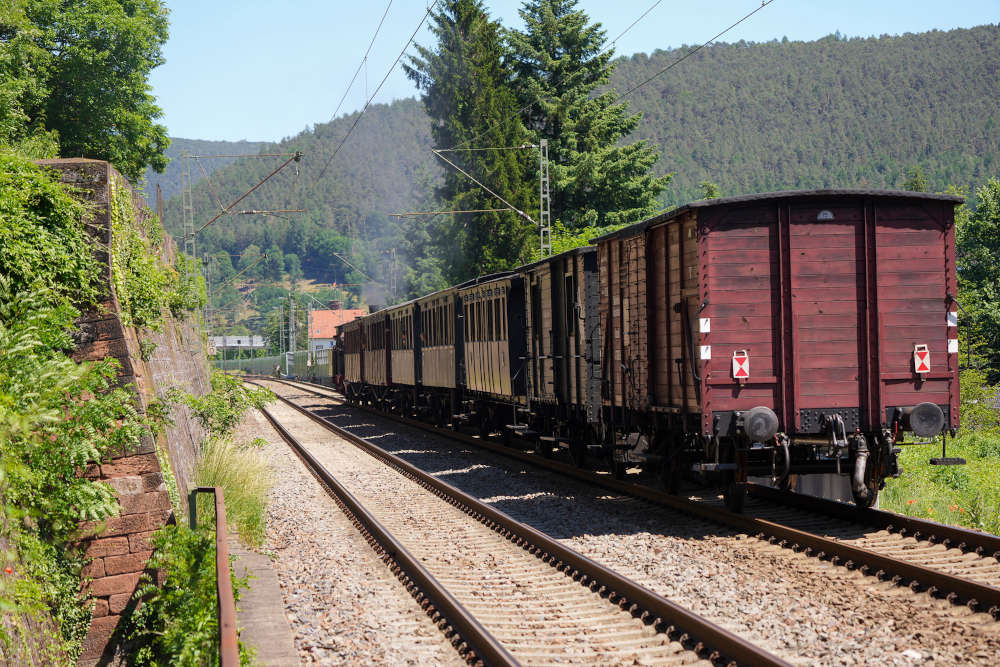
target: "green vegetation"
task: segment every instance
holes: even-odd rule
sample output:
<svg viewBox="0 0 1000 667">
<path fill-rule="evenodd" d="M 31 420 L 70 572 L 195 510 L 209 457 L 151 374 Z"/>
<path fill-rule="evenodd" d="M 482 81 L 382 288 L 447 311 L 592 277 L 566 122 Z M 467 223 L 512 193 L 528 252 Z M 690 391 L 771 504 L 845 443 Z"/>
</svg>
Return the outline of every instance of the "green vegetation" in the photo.
<svg viewBox="0 0 1000 667">
<path fill-rule="evenodd" d="M 985 384 L 986 374 L 978 370 L 968 370 L 961 373 L 962 399 L 961 410 L 963 426 L 959 436 L 948 443 L 947 455 L 965 458 L 969 464 L 965 466 L 944 467 L 930 466 L 928 459 L 941 454 L 941 444 L 904 447 L 899 461 L 905 470 L 899 480 L 889 480 L 881 498 L 881 507 L 901 513 L 1000 534 L 1000 411 L 992 403 L 998 395 L 1000 388 Z"/>
<path fill-rule="evenodd" d="M 195 474 L 195 483 L 200 486 L 217 486 L 223 489 L 228 525 L 238 532 L 244 544 L 252 548 L 258 548 L 265 542 L 267 495 L 271 487 L 271 477 L 269 464 L 255 443 L 242 444 L 229 437 L 215 437 L 204 443 L 198 459 Z"/>
<path fill-rule="evenodd" d="M 976 190 L 977 207 L 973 212 L 963 206 L 956 214 L 956 241 L 958 261 L 959 297 L 963 310 L 960 332 L 963 336 L 963 351 L 970 353 L 966 361 L 974 367 L 985 369 L 986 379 L 993 384 L 1000 383 L 1000 178 L 991 178 L 986 184 Z"/>
<path fill-rule="evenodd" d="M 432 122 L 432 136 L 436 148 L 516 147 L 528 143 L 528 135 L 517 115 L 517 100 L 509 81 L 507 54 L 499 23 L 490 20 L 482 0 L 451 0 L 441 4 L 441 9 L 432 13 L 431 31 L 438 40 L 434 48 L 419 46 L 404 69 L 422 93 L 422 102 Z M 512 211 L 438 216 L 431 220 L 432 253 L 442 259 L 446 278 L 453 283 L 515 266 L 528 259 L 535 229 L 530 221 Z M 436 201 L 441 210 L 483 210 L 513 207 L 525 211 L 537 206 L 536 188 L 532 178 L 533 152 L 522 150 L 496 150 L 445 154 L 445 158 L 461 165 L 461 169 L 487 181 L 487 187 L 498 195 L 493 197 L 453 168 L 445 168 L 444 181 L 436 190 Z"/>
<path fill-rule="evenodd" d="M 119 507 L 110 487 L 77 475 L 89 462 L 103 460 L 111 451 L 137 447 L 151 423 L 136 412 L 133 393 L 124 388 L 111 388 L 118 369 L 116 361 L 76 364 L 66 357 L 79 308 L 93 305 L 99 294 L 97 263 L 83 221 L 83 207 L 64 192 L 55 177 L 24 159 L 4 154 L 0 158 L 0 259 L 6 270 L 0 281 L 0 505 L 0 539 L 10 544 L 10 551 L 2 556 L 13 571 L 0 579 L 0 606 L 16 626 L 0 633 L 0 654 L 14 663 L 33 660 L 18 644 L 19 622 L 43 609 L 49 609 L 59 625 L 58 636 L 44 638 L 41 662 L 71 662 L 77 655 L 91 615 L 79 592 L 79 574 L 86 560 L 74 546 L 79 521 L 98 522 L 116 513 Z"/>
<path fill-rule="evenodd" d="M 131 192 L 126 186 L 116 181 L 112 182 L 111 218 L 112 222 L 112 276 L 121 311 L 123 324 L 157 330 L 161 328 L 164 309 L 168 307 L 175 318 L 181 318 L 205 305 L 207 298 L 205 280 L 198 268 L 197 262 L 178 252 L 173 268 L 166 266 L 161 258 L 164 231 L 157 217 L 144 207 L 137 214 Z M 185 277 L 189 270 L 192 277 Z"/>
<path fill-rule="evenodd" d="M 86 2 L 52 2 L 48 0 L 6 0 L 0 8 L 0 147 L 11 146 L 32 157 L 54 157 L 57 153 L 108 160 L 134 182 L 139 182 L 147 165 L 162 171 L 167 162 L 162 153 L 169 143 L 164 126 L 153 123 L 162 113 L 149 91 L 148 78 L 151 70 L 164 62 L 160 50 L 167 38 L 167 9 L 160 0 L 90 0 Z"/>
<path fill-rule="evenodd" d="M 128 618 L 127 636 L 136 645 L 129 650 L 129 665 L 174 665 L 180 667 L 196 667 L 219 664 L 214 530 L 205 526 L 195 531 L 183 524 L 162 528 L 151 538 L 155 551 L 149 563 L 150 568 L 160 569 L 166 574 L 161 586 L 148 574 L 144 574 L 142 584 L 135 594 L 144 601 Z M 231 572 L 233 590 L 238 600 L 240 590 L 248 587 L 248 579 L 234 577 Z M 248 664 L 252 658 L 241 643 L 241 664 Z"/>
<path fill-rule="evenodd" d="M 176 525 L 164 527 L 153 536 L 155 552 L 149 566 L 163 569 L 167 580 L 159 587 L 149 575 L 144 575 L 143 584 L 134 596 L 143 602 L 128 620 L 127 636 L 136 646 L 129 651 L 131 663 L 137 665 L 171 664 L 195 667 L 218 661 L 218 628 L 216 614 L 214 508 L 206 496 L 198 504 L 198 530 L 191 530 L 183 520 Z M 267 498 L 270 487 L 270 470 L 266 460 L 258 451 L 259 442 L 237 443 L 232 434 L 248 409 L 262 407 L 273 397 L 269 391 L 248 388 L 238 379 L 216 371 L 211 378 L 212 392 L 200 397 L 173 391 L 168 399 L 188 405 L 209 433 L 195 464 L 195 483 L 200 486 L 222 487 L 226 510 L 227 526 L 237 532 L 244 543 L 252 547 L 259 546 L 264 540 Z M 238 579 L 231 573 L 235 593 L 249 586 L 247 579 Z M 247 664 L 253 658 L 241 643 L 241 663 Z"/>
<path fill-rule="evenodd" d="M 259 452 L 258 442 L 242 443 L 236 441 L 232 435 L 248 409 L 260 409 L 274 398 L 269 390 L 249 388 L 238 378 L 216 371 L 211 376 L 212 392 L 201 397 L 187 395 L 182 397 L 208 432 L 208 438 L 203 444 L 195 466 L 195 482 L 202 486 L 217 486 L 223 489 L 228 521 L 234 526 L 247 546 L 257 547 L 264 541 L 267 497 L 271 485 L 269 467 L 266 460 Z"/>
<path fill-rule="evenodd" d="M 527 0 L 520 11 L 526 30 L 507 32 L 514 74 L 511 85 L 517 93 L 522 120 L 534 143 L 548 138 L 553 213 L 570 229 L 636 222 L 659 209 L 658 197 L 670 182 L 671 176 L 653 177 L 652 170 L 660 154 L 645 141 L 623 143 L 639 124 L 641 115 L 627 113 L 627 103 L 619 102 L 615 92 L 606 88 L 614 70 L 614 48 L 607 48 L 606 33 L 599 24 L 589 24 L 587 15 L 577 8 L 577 0 Z"/>
</svg>

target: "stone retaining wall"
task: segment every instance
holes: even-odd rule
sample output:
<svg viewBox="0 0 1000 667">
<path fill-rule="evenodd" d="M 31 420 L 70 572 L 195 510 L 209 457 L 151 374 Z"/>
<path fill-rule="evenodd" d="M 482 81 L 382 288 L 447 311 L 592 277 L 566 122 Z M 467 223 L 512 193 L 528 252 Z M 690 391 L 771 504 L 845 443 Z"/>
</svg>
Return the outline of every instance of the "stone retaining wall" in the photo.
<svg viewBox="0 0 1000 667">
<path fill-rule="evenodd" d="M 146 437 L 136 451 L 117 452 L 109 460 L 87 466 L 86 476 L 106 481 L 116 490 L 121 507 L 120 514 L 96 525 L 92 521 L 81 525 L 87 555 L 93 559 L 84 571 L 84 581 L 95 600 L 94 615 L 79 664 L 90 665 L 115 662 L 113 635 L 152 553 L 149 536 L 174 518 L 165 481 L 166 471 L 160 461 L 168 462 L 178 485 L 181 503 L 186 503 L 187 491 L 192 487 L 194 463 L 204 431 L 185 406 L 173 406 L 171 414 L 173 422 L 159 438 Z M 59 171 L 63 182 L 73 186 L 90 208 L 88 224 L 102 268 L 102 283 L 108 287 L 99 307 L 81 316 L 74 361 L 93 361 L 114 356 L 121 364 L 119 384 L 132 384 L 137 391 L 140 410 L 144 412 L 154 399 L 162 398 L 171 386 L 192 394 L 205 394 L 209 387 L 202 335 L 191 322 L 175 320 L 165 311 L 162 332 L 139 331 L 123 325 L 111 275 L 111 181 L 127 182 L 107 162 L 81 159 L 42 160 L 42 164 Z M 172 264 L 175 247 L 169 237 L 163 245 L 163 259 Z M 156 346 L 146 362 L 142 358 L 140 340 Z M 141 199 L 132 197 L 140 216 L 145 208 Z"/>
</svg>

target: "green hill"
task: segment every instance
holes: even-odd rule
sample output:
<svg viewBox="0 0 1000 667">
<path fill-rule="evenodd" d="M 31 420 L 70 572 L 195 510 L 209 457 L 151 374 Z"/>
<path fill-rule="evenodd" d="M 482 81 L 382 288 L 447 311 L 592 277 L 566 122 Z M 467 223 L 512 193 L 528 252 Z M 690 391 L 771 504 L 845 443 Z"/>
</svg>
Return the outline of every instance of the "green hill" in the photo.
<svg viewBox="0 0 1000 667">
<path fill-rule="evenodd" d="M 171 138 L 171 143 L 166 152 L 170 161 L 163 174 L 158 174 L 150 169 L 146 172 L 143 190 L 149 203 L 153 205 L 155 201 L 156 185 L 159 184 L 165 201 L 179 194 L 181 190 L 181 163 L 180 156 L 187 154 L 192 156 L 257 154 L 263 144 L 259 142 L 241 141 L 237 142 L 196 140 L 179 138 Z M 211 158 L 200 161 L 208 175 L 234 162 L 237 158 Z M 203 180 L 204 174 L 196 163 L 192 161 L 191 168 L 192 183 Z"/>
<path fill-rule="evenodd" d="M 906 169 L 920 166 L 931 191 L 952 185 L 973 186 L 1000 172 L 1000 136 L 996 102 L 1000 97 L 1000 26 L 989 25 L 966 29 L 849 40 L 833 35 L 816 41 L 720 44 L 703 50 L 629 96 L 631 108 L 644 114 L 635 136 L 651 140 L 663 153 L 655 170 L 676 175 L 663 197 L 664 207 L 700 198 L 699 181 L 717 182 L 723 195 L 782 189 L 828 187 L 901 187 Z M 238 209 L 306 209 L 305 213 L 280 216 L 227 216 L 198 235 L 199 251 L 228 252 L 239 269 L 239 256 L 249 246 L 295 254 L 307 277 L 322 281 L 359 282 L 365 278 L 332 255 L 346 253 L 364 274 L 387 277 L 385 253 L 415 226 L 395 223 L 387 213 L 432 208 L 431 192 L 442 171 L 430 151 L 429 121 L 418 101 L 406 100 L 372 107 L 326 171 L 324 165 L 357 116 L 350 115 L 322 124 L 278 144 L 259 146 L 263 152 L 304 151 L 303 162 L 285 170 L 242 202 Z M 212 184 L 225 204 L 244 192 L 281 162 L 274 160 L 241 160 L 212 174 Z M 611 84 L 621 94 L 671 64 L 687 48 L 619 58 Z M 219 211 L 206 182 L 195 186 L 195 217 L 200 224 Z M 167 205 L 166 228 L 177 234 L 182 219 L 177 198 Z M 271 261 L 270 274 L 280 276 L 282 267 Z"/>
</svg>

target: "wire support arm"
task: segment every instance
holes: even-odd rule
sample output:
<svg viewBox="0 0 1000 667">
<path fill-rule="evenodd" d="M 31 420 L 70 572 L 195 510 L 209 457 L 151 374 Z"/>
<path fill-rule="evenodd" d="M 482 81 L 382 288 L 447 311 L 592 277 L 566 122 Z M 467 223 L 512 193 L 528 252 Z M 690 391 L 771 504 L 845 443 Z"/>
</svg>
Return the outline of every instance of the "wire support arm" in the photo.
<svg viewBox="0 0 1000 667">
<path fill-rule="evenodd" d="M 262 185 L 292 162 L 300 162 L 303 155 L 301 151 L 297 151 L 288 159 L 261 180 L 249 190 L 237 199 L 193 233 L 198 234 L 221 217 L 230 212 L 233 207 L 252 193 Z"/>
<path fill-rule="evenodd" d="M 536 226 L 540 224 L 523 211 L 519 209 L 492 190 L 456 164 L 447 158 L 437 149 L 431 149 L 435 155 L 461 173 L 483 190 L 507 206 L 509 210 L 513 211 L 521 217 Z"/>
</svg>

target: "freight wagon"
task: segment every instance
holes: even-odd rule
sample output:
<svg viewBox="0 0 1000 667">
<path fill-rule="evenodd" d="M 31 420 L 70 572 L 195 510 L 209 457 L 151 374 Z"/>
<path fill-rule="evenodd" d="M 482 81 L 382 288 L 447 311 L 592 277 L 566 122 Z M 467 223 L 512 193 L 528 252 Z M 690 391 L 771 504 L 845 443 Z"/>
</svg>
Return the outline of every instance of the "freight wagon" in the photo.
<svg viewBox="0 0 1000 667">
<path fill-rule="evenodd" d="M 688 467 L 724 477 L 728 504 L 740 508 L 747 475 L 766 475 L 785 485 L 792 474 L 850 473 L 856 504 L 871 505 L 886 477 L 898 474 L 896 443 L 905 430 L 927 438 L 958 427 L 958 345 L 953 211 L 959 197 L 882 191 L 826 190 L 772 193 L 695 202 L 597 239 L 604 346 L 603 406 L 610 429 L 604 432 L 617 465 L 659 457 L 670 481 Z"/>
</svg>

